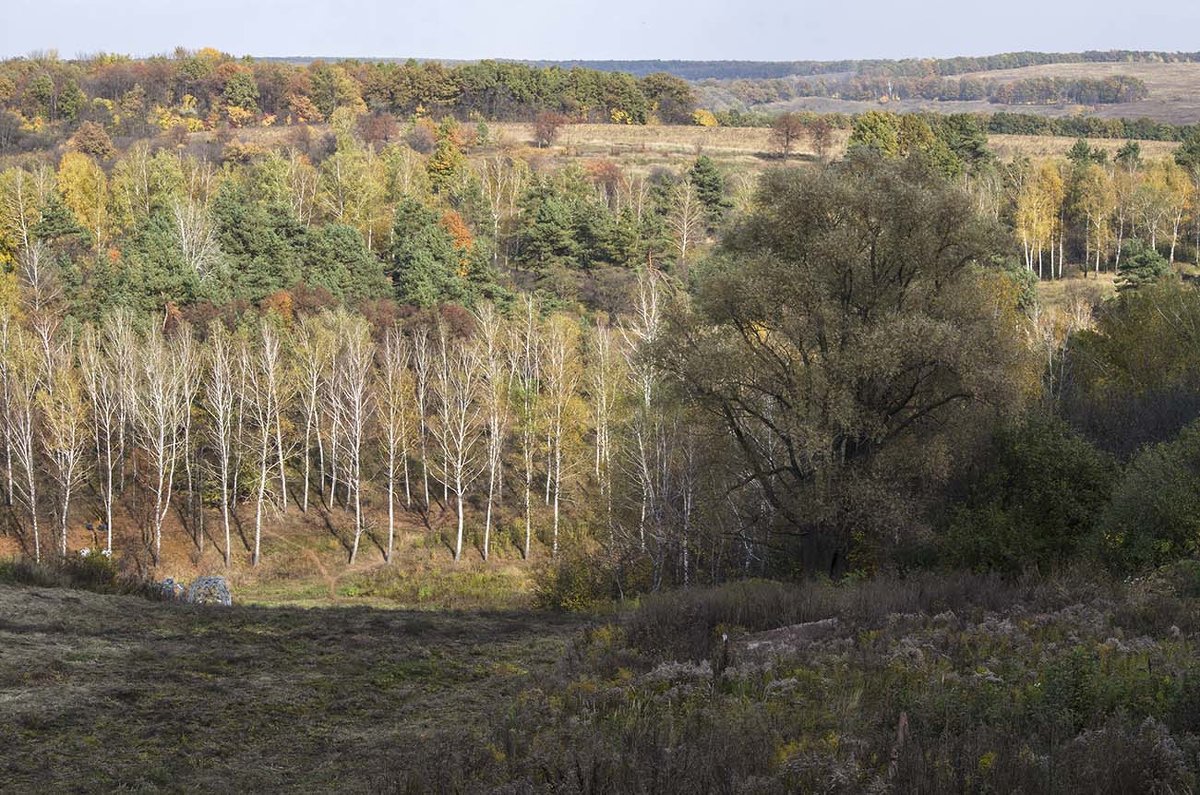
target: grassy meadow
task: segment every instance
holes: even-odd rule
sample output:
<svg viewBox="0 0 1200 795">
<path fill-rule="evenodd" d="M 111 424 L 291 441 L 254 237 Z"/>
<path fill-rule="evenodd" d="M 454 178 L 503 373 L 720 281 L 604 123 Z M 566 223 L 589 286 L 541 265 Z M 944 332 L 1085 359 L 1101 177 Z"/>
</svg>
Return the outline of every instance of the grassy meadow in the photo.
<svg viewBox="0 0 1200 795">
<path fill-rule="evenodd" d="M 559 614 L 530 610 L 408 610 L 329 603 L 326 607 L 203 607 L 60 587 L 74 583 L 9 565 L 0 576 L 0 792 L 133 791 L 546 792 L 1188 792 L 1195 784 L 1190 761 L 1200 750 L 1200 672 L 1195 661 L 1200 573 L 1190 564 L 1125 584 L 1090 574 L 1013 580 L 965 574 L 790 585 L 754 581 L 653 596 L 604 614 Z"/>
</svg>

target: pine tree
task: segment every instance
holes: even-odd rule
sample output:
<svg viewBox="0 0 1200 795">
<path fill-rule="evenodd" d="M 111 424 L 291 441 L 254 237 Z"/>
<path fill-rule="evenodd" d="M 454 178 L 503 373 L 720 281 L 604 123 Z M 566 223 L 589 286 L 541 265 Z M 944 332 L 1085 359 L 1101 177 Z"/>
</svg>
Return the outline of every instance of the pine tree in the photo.
<svg viewBox="0 0 1200 795">
<path fill-rule="evenodd" d="M 1136 239 L 1128 239 L 1122 247 L 1121 260 L 1117 270 L 1117 289 L 1122 291 L 1133 290 L 1158 280 L 1170 272 L 1169 262 L 1152 247 Z"/>
<path fill-rule="evenodd" d="M 707 213 L 711 224 L 718 224 L 732 206 L 732 202 L 726 197 L 724 178 L 711 158 L 703 154 L 693 164 L 687 175 Z"/>
</svg>

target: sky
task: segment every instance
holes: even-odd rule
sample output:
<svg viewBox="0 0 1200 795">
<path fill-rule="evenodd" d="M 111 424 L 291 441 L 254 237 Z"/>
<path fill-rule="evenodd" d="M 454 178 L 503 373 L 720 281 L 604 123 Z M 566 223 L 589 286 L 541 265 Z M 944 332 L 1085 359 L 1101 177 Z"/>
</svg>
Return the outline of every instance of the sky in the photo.
<svg viewBox="0 0 1200 795">
<path fill-rule="evenodd" d="M 0 56 L 7 57 L 54 49 L 64 58 L 103 51 L 143 56 L 208 46 L 238 55 L 273 56 L 566 59 L 821 60 L 848 58 L 944 57 L 1028 50 L 1069 52 L 1090 49 L 1200 50 L 1200 2 L 1193 0 L 1007 0 L 982 3 L 965 0 L 814 2 L 807 0 L 332 0 L 0 0 Z"/>
</svg>

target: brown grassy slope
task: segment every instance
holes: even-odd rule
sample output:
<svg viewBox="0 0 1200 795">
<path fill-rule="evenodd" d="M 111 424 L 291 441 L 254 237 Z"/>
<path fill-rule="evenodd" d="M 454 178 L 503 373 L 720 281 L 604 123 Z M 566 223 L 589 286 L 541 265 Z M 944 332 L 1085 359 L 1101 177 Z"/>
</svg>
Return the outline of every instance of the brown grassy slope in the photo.
<svg viewBox="0 0 1200 795">
<path fill-rule="evenodd" d="M 1034 159 L 1065 156 L 1077 139 L 1071 137 L 1003 135 L 988 135 L 988 145 L 1000 160 L 1007 160 L 1017 155 L 1023 155 Z M 1143 158 L 1162 158 L 1170 155 L 1179 144 L 1175 142 L 1153 141 L 1139 141 Z M 1107 151 L 1112 158 L 1126 141 L 1118 139 L 1088 139 L 1094 147 Z"/>
<path fill-rule="evenodd" d="M 110 792 L 116 790 L 370 792 L 392 787 L 410 749 L 451 743 L 468 761 L 494 740 L 480 728 L 495 709 L 532 684 L 559 658 L 577 619 L 526 613 L 416 613 L 365 609 L 207 608 L 59 589 L 31 589 L 0 585 L 0 766 L 0 792 Z M 426 771 L 430 781 L 441 778 L 440 771 Z"/>
<path fill-rule="evenodd" d="M 871 101 L 854 101 L 812 97 L 756 106 L 756 110 L 775 112 L 786 110 L 857 113 L 880 108 L 903 112 L 929 110 L 945 113 L 992 113 L 1004 111 L 1053 116 L 1068 116 L 1082 113 L 1109 118 L 1133 118 L 1146 117 L 1167 123 L 1186 124 L 1200 122 L 1200 63 L 1080 63 L 1076 64 L 1050 64 L 970 74 L 974 79 L 1010 81 L 1035 77 L 1100 78 L 1116 74 L 1138 77 L 1145 82 L 1149 91 L 1148 98 L 1139 102 L 1089 106 L 1067 105 L 1002 105 L 981 101 L 941 101 L 912 99 L 882 103 Z"/>
<path fill-rule="evenodd" d="M 206 510 L 202 536 L 181 509 L 186 498 L 176 499 L 164 528 L 162 559 L 157 567 L 152 566 L 137 520 L 121 509 L 114 524 L 114 554 L 122 569 L 137 575 L 173 579 L 186 583 L 203 574 L 221 574 L 229 579 L 236 602 L 248 604 L 308 606 L 365 605 L 419 609 L 521 608 L 530 604 L 534 573 L 548 555 L 542 545 L 535 545 L 532 561 L 521 560 L 515 522 L 501 511 L 493 536 L 491 560 L 482 562 L 478 544 L 482 523 L 472 509 L 462 560 L 455 564 L 451 556 L 455 516 L 436 504 L 427 524 L 421 515 L 398 510 L 394 562 L 385 564 L 386 514 L 378 510 L 367 511 L 367 527 L 355 565 L 347 564 L 354 516 L 339 506 L 330 510 L 315 502 L 305 514 L 293 503 L 285 512 L 268 505 L 263 524 L 262 561 L 258 567 L 250 566 L 255 514 L 252 504 L 240 504 L 232 534 L 232 566 L 226 570 L 223 560 L 224 535 L 217 512 Z M 77 504 L 68 546 L 73 555 L 83 548 L 98 549 L 97 539 L 83 527 L 87 506 L 83 499 Z M 11 522 L 7 533 L 0 534 L 0 559 L 16 556 L 33 557 L 28 532 L 15 533 Z M 43 538 L 43 558 L 52 559 L 55 540 L 49 531 Z M 10 516 L 23 524 L 19 510 Z"/>
<path fill-rule="evenodd" d="M 1194 123 L 1200 120 L 1200 63 L 1064 63 L 1032 66 L 1015 69 L 976 73 L 970 77 L 1008 82 L 1037 77 L 1056 77 L 1068 79 L 1090 78 L 1097 79 L 1117 75 L 1127 75 L 1143 80 L 1149 92 L 1148 98 L 1139 102 L 1114 105 L 1104 105 L 1089 110 L 1096 115 L 1108 117 L 1124 117 L 1142 116 L 1175 123 Z"/>
<path fill-rule="evenodd" d="M 498 147 L 527 158 L 564 162 L 583 162 L 600 159 L 611 159 L 632 170 L 649 171 L 656 167 L 680 168 L 689 166 L 700 153 L 712 157 L 732 171 L 756 172 L 778 161 L 769 128 L 711 128 L 677 125 L 653 125 L 573 124 L 564 126 L 556 143 L 547 149 L 534 149 L 532 125 L 506 121 L 489 125 L 494 140 Z M 1074 143 L 1074 138 L 1049 136 L 989 135 L 989 144 L 1002 160 L 1017 154 L 1039 157 L 1062 156 Z M 269 146 L 286 144 L 288 130 L 280 128 L 238 131 L 235 137 Z M 1144 157 L 1166 156 L 1179 145 L 1173 142 L 1141 141 Z M 845 152 L 849 130 L 836 130 L 829 156 L 838 157 Z M 815 157 L 807 141 L 800 140 L 790 163 L 811 162 Z M 1125 141 L 1112 139 L 1093 139 L 1093 144 L 1114 154 Z M 473 157 L 486 156 L 495 150 L 490 148 L 469 153 Z M 866 109 L 877 109 L 882 106 L 864 102 Z M 989 113 L 998 106 L 989 106 Z"/>
<path fill-rule="evenodd" d="M 1066 278 L 1038 282 L 1038 299 L 1043 306 L 1052 310 L 1065 311 L 1075 302 L 1083 301 L 1093 305 L 1116 294 L 1115 281 L 1115 274 L 1110 271 L 1097 275 L 1090 273 L 1086 276 L 1080 273 L 1077 265 L 1073 264 L 1068 267 L 1068 273 Z"/>
</svg>

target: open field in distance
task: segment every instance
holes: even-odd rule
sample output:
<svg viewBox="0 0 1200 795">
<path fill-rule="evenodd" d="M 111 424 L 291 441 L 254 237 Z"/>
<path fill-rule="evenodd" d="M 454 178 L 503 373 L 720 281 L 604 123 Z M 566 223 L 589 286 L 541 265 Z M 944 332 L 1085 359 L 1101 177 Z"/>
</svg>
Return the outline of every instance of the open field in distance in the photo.
<svg viewBox="0 0 1200 795">
<path fill-rule="evenodd" d="M 1113 75 L 1125 75 L 1143 79 L 1150 93 L 1147 98 L 1137 102 L 1090 106 L 1070 105 L 1003 105 L 982 101 L 943 101 L 916 99 L 886 102 L 860 101 L 810 97 L 755 106 L 755 110 L 771 113 L 792 110 L 855 113 L 882 108 L 899 112 L 932 111 L 943 113 L 990 113 L 1003 112 L 1026 113 L 1058 117 L 1082 114 L 1110 118 L 1148 118 L 1175 124 L 1200 123 L 1200 63 L 1163 63 L 1121 62 L 1117 63 L 1070 63 L 1041 65 L 1005 70 L 972 73 L 961 77 L 1009 82 L 1037 77 L 1090 78 L 1100 79 Z M 720 88 L 701 87 L 700 94 L 711 103 L 721 95 Z"/>
</svg>

